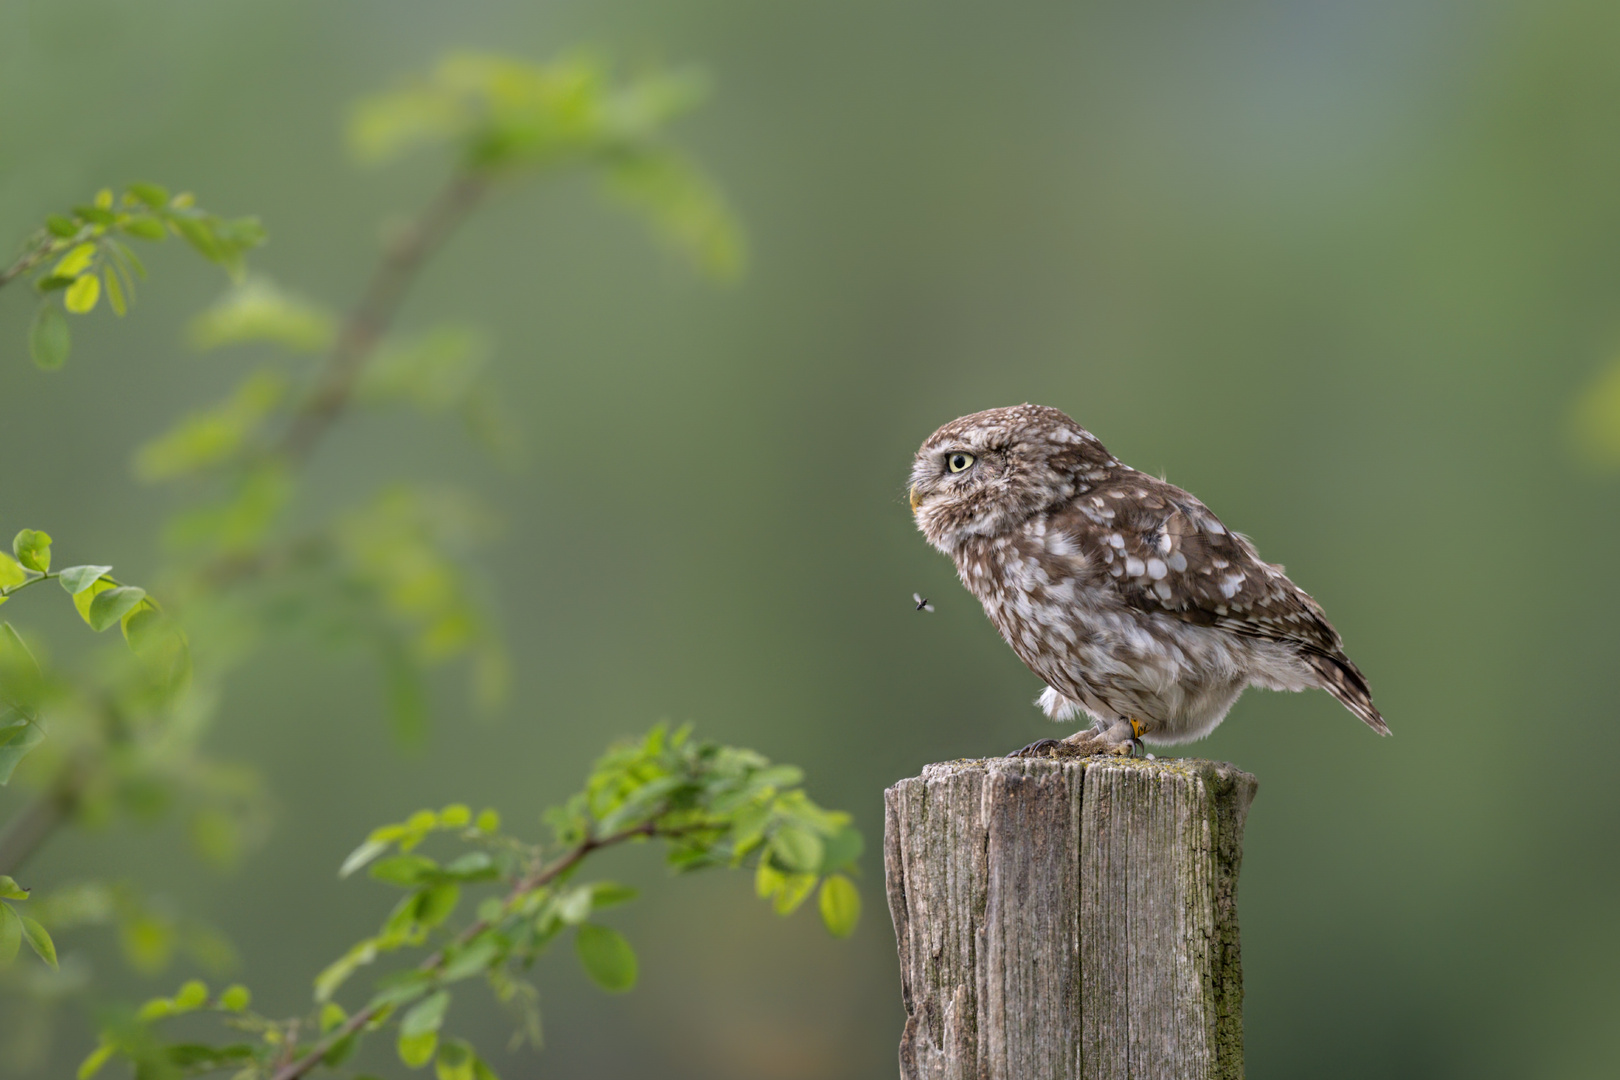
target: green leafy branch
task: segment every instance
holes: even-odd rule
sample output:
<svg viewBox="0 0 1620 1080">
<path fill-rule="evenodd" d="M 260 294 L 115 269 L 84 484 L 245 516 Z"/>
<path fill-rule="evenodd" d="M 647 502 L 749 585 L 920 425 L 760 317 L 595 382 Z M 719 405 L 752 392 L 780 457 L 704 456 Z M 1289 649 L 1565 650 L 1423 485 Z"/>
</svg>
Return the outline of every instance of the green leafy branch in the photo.
<svg viewBox="0 0 1620 1080">
<path fill-rule="evenodd" d="M 38 270 L 54 259 L 54 265 L 36 277 L 34 284 L 41 297 L 29 334 L 30 353 L 37 367 L 57 369 L 67 361 L 71 346 L 71 333 L 65 313 L 84 315 L 94 310 L 104 292 L 114 313 L 122 317 L 135 296 L 135 281 L 147 277 L 145 266 L 125 240 L 160 242 L 172 235 L 179 236 L 206 259 L 224 267 L 234 279 L 242 277 L 245 252 L 262 243 L 265 235 L 256 217 L 225 219 L 196 207 L 194 196 L 186 191 L 172 196 L 164 187 L 137 182 L 116 198 L 110 188 L 98 191 L 92 203 L 74 207 L 69 215 L 54 214 L 24 242 L 22 254 L 0 273 L 0 286 Z M 61 308 L 51 302 L 50 293 L 62 292 Z"/>
<path fill-rule="evenodd" d="M 0 552 L 0 605 L 17 593 L 43 581 L 56 580 L 70 597 L 82 619 L 97 633 L 119 624 L 128 643 L 141 653 L 161 652 L 171 667 L 187 655 L 184 637 L 162 614 L 159 607 L 143 588 L 122 583 L 111 575 L 109 565 L 80 565 L 52 572 L 52 536 L 42 531 L 24 528 L 14 536 L 11 556 Z M 45 738 L 38 711 L 46 680 L 36 658 L 9 622 L 0 622 L 0 786 L 8 783 L 19 762 Z M 0 834 L 0 871 L 14 869 L 13 833 Z"/>
<path fill-rule="evenodd" d="M 465 549 L 482 515 L 461 496 L 396 486 L 299 536 L 281 533 L 303 467 L 327 430 L 355 405 L 409 404 L 429 413 L 455 412 L 493 449 L 511 448 L 479 368 L 486 352 L 478 335 L 453 326 L 396 338 L 392 322 L 422 265 L 502 184 L 564 168 L 586 171 L 709 274 L 726 277 L 742 265 L 741 235 L 716 190 L 663 135 L 668 121 L 697 102 L 699 82 L 686 74 L 612 78 L 602 64 L 582 58 L 541 65 L 459 54 L 413 85 L 359 106 L 350 133 L 360 156 L 385 156 L 409 145 L 436 142 L 450 148 L 456 165 L 439 196 L 388 244 L 358 302 L 343 319 L 241 273 L 241 253 L 263 238 L 255 221 L 225 222 L 155 189 L 105 196 L 36 233 L 0 285 L 33 272 L 48 289 L 33 331 L 36 361 L 60 364 L 68 348 L 66 313 L 87 313 L 105 292 L 120 315 L 141 272 L 125 241 L 177 233 L 239 280 L 227 300 L 192 323 L 191 338 L 200 349 L 268 339 L 295 353 L 324 354 L 302 393 L 295 372 L 255 371 L 224 403 L 189 415 L 136 456 L 140 478 L 200 483 L 205 496 L 173 517 L 167 531 L 176 555 L 160 590 L 178 618 L 162 616 L 144 595 L 131 611 L 114 612 L 131 594 L 101 566 L 54 572 L 16 560 L 1 597 L 52 577 L 69 589 L 87 622 L 115 614 L 133 648 L 103 651 L 72 677 L 40 669 L 14 632 L 0 638 L 0 661 L 33 667 L 26 679 L 0 675 L 0 688 L 27 688 L 48 707 L 52 738 L 45 743 L 36 713 L 12 725 L 10 753 L 41 747 L 28 778 L 42 790 L 0 833 L 0 872 L 21 865 L 62 822 L 105 820 L 115 809 L 138 819 L 156 816 L 182 797 L 192 802 L 194 839 L 205 854 L 228 858 L 265 816 L 252 773 L 202 757 L 198 748 L 217 711 L 222 683 L 268 633 L 298 630 L 325 643 L 372 641 L 384 661 L 390 704 L 400 730 L 419 728 L 425 709 L 419 667 L 470 653 L 480 695 L 491 696 L 503 680 L 504 652 Z M 801 827 L 770 828 L 771 846 L 757 855 L 756 882 L 781 911 L 793 910 L 821 883 L 821 908 L 830 925 L 851 925 L 859 898 L 845 875 L 802 869 L 815 850 L 830 858 L 852 847 L 844 829 L 801 808 Z M 300 1036 L 347 1020 L 323 1006 L 320 1025 L 256 1020 L 203 997 L 278 1045 L 282 1065 L 298 1059 Z M 580 955 L 634 960 L 608 927 L 573 928 Z M 230 1054 L 170 1048 L 154 1073 L 229 1063 Z M 68 916 L 70 893 L 36 902 L 38 921 L 55 929 L 88 924 Z M 161 938 L 133 901 L 119 901 L 117 919 L 126 937 Z M 440 1069 L 473 1080 L 476 1059 L 447 1042 L 439 1047 Z M 501 838 L 524 862 L 504 874 L 545 872 L 541 852 Z M 181 618 L 200 644 L 195 678 Z M 141 1034 L 118 1043 L 142 1062 Z M 508 979 L 502 992 L 522 999 L 522 982 Z M 159 964 L 168 950 L 142 949 L 138 954 Z M 598 824 L 575 843 L 609 835 Z M 562 877 L 535 888 L 562 888 Z M 598 890 L 596 907 L 615 894 Z"/>
<path fill-rule="evenodd" d="M 676 872 L 739 866 L 752 857 L 760 893 L 783 915 L 792 913 L 820 882 L 820 911 L 829 931 L 842 937 L 854 931 L 860 896 L 849 878 L 863 846 L 847 815 L 821 809 L 798 787 L 803 773 L 749 751 L 691 739 L 688 730 L 656 727 L 643 738 L 618 745 L 597 762 L 582 792 L 545 814 L 554 834 L 550 844 L 529 844 L 503 833 L 498 813 L 456 804 L 377 829 L 343 862 L 344 877 L 366 867 L 375 880 L 407 890 L 376 934 L 361 940 L 315 978 L 316 1015 L 283 1021 L 236 1017 L 233 1024 L 257 1031 L 258 1044 L 164 1044 L 151 1024 L 204 1006 L 239 1015 L 249 999 L 240 987 L 212 1002 L 202 984 L 188 984 L 176 998 L 148 1002 L 130 1023 L 109 1028 L 78 1074 L 85 1080 L 115 1054 L 189 1074 L 233 1066 L 242 1077 L 294 1080 L 320 1067 L 341 1066 L 365 1036 L 397 1022 L 396 1052 L 413 1069 L 434 1061 L 440 1075 L 488 1080 L 494 1075 L 468 1043 L 441 1035 L 457 983 L 482 976 L 499 1000 L 520 1008 L 522 1032 L 538 1045 L 540 1029 L 535 993 L 522 976 L 559 936 L 572 931 L 575 952 L 588 977 L 610 993 L 631 990 L 637 979 L 637 957 L 623 934 L 593 919 L 598 912 L 635 899 L 635 891 L 610 881 L 575 881 L 578 871 L 595 852 L 630 842 L 663 841 L 667 865 Z M 400 950 L 432 947 L 417 965 L 386 974 L 360 1008 L 349 1014 L 333 999 L 359 969 Z M 475 918 L 457 931 L 447 929 L 465 889 L 488 885 L 498 889 L 478 904 Z M 469 850 L 443 863 L 418 850 L 434 835 L 460 840 Z M 321 1033 L 306 1044 L 298 1036 L 305 1031 Z"/>
</svg>

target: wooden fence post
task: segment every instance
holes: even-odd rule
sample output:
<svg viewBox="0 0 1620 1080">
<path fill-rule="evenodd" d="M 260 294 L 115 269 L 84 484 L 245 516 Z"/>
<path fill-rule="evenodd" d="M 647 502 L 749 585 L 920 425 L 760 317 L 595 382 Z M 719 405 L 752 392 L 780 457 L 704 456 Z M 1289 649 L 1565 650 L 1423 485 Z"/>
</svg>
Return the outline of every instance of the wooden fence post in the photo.
<svg viewBox="0 0 1620 1080">
<path fill-rule="evenodd" d="M 1238 1080 L 1243 1074 L 1240 960 L 1236 897 L 1243 825 L 1258 782 L 1232 765 L 1200 760 L 1073 759 L 1064 761 L 1000 758 L 935 764 L 886 791 L 885 872 L 890 910 L 896 931 L 907 1019 L 899 1052 L 902 1080 Z"/>
</svg>

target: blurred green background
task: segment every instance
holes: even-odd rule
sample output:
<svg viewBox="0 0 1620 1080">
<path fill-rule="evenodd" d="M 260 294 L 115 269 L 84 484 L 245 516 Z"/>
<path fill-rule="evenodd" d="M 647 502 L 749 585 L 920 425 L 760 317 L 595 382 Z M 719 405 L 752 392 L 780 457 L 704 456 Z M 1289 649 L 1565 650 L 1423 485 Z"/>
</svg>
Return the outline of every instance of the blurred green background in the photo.
<svg viewBox="0 0 1620 1080">
<path fill-rule="evenodd" d="M 392 475 L 476 481 L 506 521 L 492 558 L 515 662 L 512 703 L 494 720 L 470 719 L 450 675 L 425 753 L 377 752 L 381 699 L 371 668 L 289 648 L 233 682 L 212 750 L 261 767 L 277 802 L 273 837 L 233 875 L 201 869 L 173 828 L 66 834 L 29 865 L 32 879 L 128 875 L 231 935 L 264 1010 L 303 1009 L 311 975 L 376 922 L 393 897 L 376 882 L 337 882 L 333 868 L 370 826 L 452 798 L 499 805 L 514 827 L 569 791 L 606 741 L 666 717 L 806 767 L 817 799 L 853 811 L 868 835 L 865 922 L 851 943 L 829 940 L 808 911 L 783 924 L 734 876 L 668 882 L 643 852 L 616 852 L 613 869 L 651 894 L 615 920 L 642 949 L 643 985 L 609 999 L 562 959 L 541 974 L 548 1048 L 504 1056 L 505 1018 L 459 1003 L 451 1024 L 489 1049 L 503 1077 L 893 1077 L 902 1009 L 878 855 L 883 787 L 937 759 L 1007 752 L 1051 731 L 1029 703 L 1039 689 L 911 524 L 902 495 L 910 453 L 935 426 L 966 411 L 1030 400 L 1063 407 L 1124 459 L 1191 489 L 1324 603 L 1369 678 L 1396 737 L 1379 740 L 1326 696 L 1249 695 L 1196 754 L 1230 760 L 1259 775 L 1241 887 L 1250 1077 L 1584 1077 L 1614 1074 L 1620 1055 L 1615 669 L 1619 488 L 1566 449 L 1570 405 L 1620 345 L 1620 10 L 1600 0 L 1150 3 L 359 2 L 300 0 L 7 0 L 0 4 L 0 243 L 13 244 L 48 212 L 134 178 L 188 187 L 223 214 L 259 213 L 272 237 L 251 263 L 299 292 L 345 305 L 373 260 L 381 226 L 419 205 L 444 169 L 428 156 L 382 172 L 354 168 L 341 147 L 343 107 L 456 46 L 545 58 L 583 43 L 636 63 L 697 61 L 715 76 L 715 99 L 682 129 L 747 223 L 753 268 L 736 288 L 706 286 L 578 184 L 528 188 L 485 210 L 418 284 L 402 326 L 465 318 L 491 328 L 499 376 L 532 448 L 521 474 L 491 474 L 460 434 L 399 417 L 352 424 L 319 451 L 314 498 L 335 506 Z M 180 328 L 223 289 L 217 272 L 169 247 L 130 319 L 88 319 L 65 371 L 45 376 L 26 362 L 24 290 L 0 292 L 0 520 L 73 538 L 60 561 L 102 557 L 140 581 L 163 508 L 129 478 L 128 449 L 239 380 L 248 359 L 188 353 Z M 110 942 L 85 933 L 71 942 L 116 992 L 134 997 L 173 989 L 124 972 Z M 63 1075 L 90 1045 L 87 1024 L 68 1023 L 41 1074 Z"/>
</svg>

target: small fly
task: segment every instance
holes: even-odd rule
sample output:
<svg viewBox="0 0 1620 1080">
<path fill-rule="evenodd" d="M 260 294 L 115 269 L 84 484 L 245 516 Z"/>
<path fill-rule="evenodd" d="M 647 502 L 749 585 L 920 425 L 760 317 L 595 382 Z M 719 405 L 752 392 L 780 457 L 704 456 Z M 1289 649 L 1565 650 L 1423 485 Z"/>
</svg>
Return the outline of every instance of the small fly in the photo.
<svg viewBox="0 0 1620 1080">
<path fill-rule="evenodd" d="M 921 611 L 933 612 L 935 609 L 928 599 L 923 597 L 917 593 L 913 593 L 913 599 L 916 605 L 916 610 Z"/>
</svg>

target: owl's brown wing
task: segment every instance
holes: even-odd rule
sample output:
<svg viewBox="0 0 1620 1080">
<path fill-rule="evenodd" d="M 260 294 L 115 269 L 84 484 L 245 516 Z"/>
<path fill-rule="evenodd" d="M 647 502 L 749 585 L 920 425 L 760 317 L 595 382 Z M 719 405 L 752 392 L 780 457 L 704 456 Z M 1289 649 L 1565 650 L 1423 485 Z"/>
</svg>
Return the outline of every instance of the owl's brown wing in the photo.
<svg viewBox="0 0 1620 1080">
<path fill-rule="evenodd" d="M 1325 687 L 1374 729 L 1387 734 L 1388 728 L 1372 704 L 1366 680 L 1343 651 L 1341 640 L 1317 603 L 1288 579 L 1281 567 L 1265 563 L 1246 538 L 1230 531 L 1195 497 L 1169 483 L 1136 471 L 1124 471 L 1091 488 L 1056 515 L 1049 525 L 1072 537 L 1091 565 L 1103 567 L 1126 603 L 1141 610 L 1160 610 L 1188 622 L 1289 645 L 1322 677 Z"/>
</svg>

